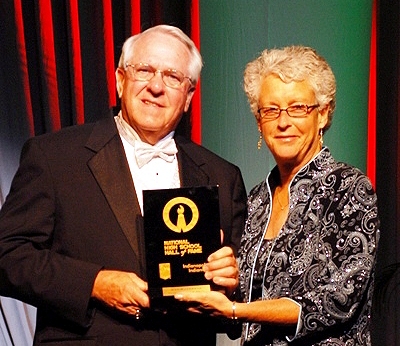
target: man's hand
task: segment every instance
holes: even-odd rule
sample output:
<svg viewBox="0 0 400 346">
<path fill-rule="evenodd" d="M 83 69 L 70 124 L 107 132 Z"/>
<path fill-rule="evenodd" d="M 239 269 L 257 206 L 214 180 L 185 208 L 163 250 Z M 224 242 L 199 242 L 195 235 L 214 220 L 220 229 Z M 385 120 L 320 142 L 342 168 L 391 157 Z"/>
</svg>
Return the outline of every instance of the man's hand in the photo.
<svg viewBox="0 0 400 346">
<path fill-rule="evenodd" d="M 234 291 L 238 284 L 238 276 L 239 272 L 236 260 L 233 251 L 230 247 L 225 246 L 212 254 L 208 257 L 208 261 L 203 267 L 205 274 L 206 279 L 211 280 L 217 285 L 221 286 L 225 288 L 227 294 Z"/>
<path fill-rule="evenodd" d="M 148 286 L 146 282 L 139 278 L 136 274 L 128 272 L 107 270 L 101 270 L 98 274 L 95 280 L 92 292 L 92 297 L 100 301 L 109 306 L 132 315 L 137 315 L 139 309 L 149 307 L 149 298 L 147 294 Z"/>
</svg>

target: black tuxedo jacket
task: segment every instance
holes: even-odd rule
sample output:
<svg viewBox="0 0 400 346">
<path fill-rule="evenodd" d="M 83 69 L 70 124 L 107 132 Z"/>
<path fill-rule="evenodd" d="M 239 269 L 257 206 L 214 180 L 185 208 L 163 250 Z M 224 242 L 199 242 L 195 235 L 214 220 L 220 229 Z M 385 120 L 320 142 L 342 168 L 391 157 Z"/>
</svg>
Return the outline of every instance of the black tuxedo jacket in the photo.
<svg viewBox="0 0 400 346">
<path fill-rule="evenodd" d="M 145 280 L 142 218 L 126 156 L 113 119 L 106 119 L 96 123 L 67 128 L 57 133 L 40 136 L 28 140 L 22 151 L 20 166 L 14 178 L 10 192 L 0 213 L 0 295 L 13 297 L 34 305 L 38 309 L 35 345 L 129 345 L 215 345 L 215 337 L 211 328 L 214 322 L 182 313 L 173 313 L 162 314 L 150 312 L 138 322 L 129 317 L 101 306 L 90 298 L 94 280 L 99 270 L 103 268 L 135 272 Z M 184 138 L 176 138 L 181 186 L 219 185 L 221 226 L 225 234 L 224 244 L 234 247 L 238 246 L 244 223 L 246 194 L 241 174 L 238 168 L 202 147 Z"/>
</svg>

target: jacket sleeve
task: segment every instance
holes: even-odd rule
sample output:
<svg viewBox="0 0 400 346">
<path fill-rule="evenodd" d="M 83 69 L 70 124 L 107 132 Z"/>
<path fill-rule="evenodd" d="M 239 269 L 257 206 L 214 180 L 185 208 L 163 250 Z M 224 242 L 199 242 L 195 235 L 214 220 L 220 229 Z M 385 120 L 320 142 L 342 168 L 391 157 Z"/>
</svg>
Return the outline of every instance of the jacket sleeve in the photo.
<svg viewBox="0 0 400 346">
<path fill-rule="evenodd" d="M 362 330 L 363 319 L 368 318 L 370 304 L 372 299 L 373 277 L 379 234 L 379 225 L 376 196 L 367 177 L 355 169 L 350 169 L 339 174 L 329 182 L 315 191 L 307 213 L 302 225 L 304 237 L 303 243 L 291 253 L 292 269 L 296 267 L 296 253 L 311 251 L 310 256 L 303 256 L 302 260 L 309 258 L 310 262 L 293 284 L 292 294 L 291 298 L 301 306 L 301 314 L 295 338 L 301 337 L 318 332 L 339 329 L 341 333 L 358 325 Z M 348 324 L 349 328 L 345 328 L 344 324 Z"/>
<path fill-rule="evenodd" d="M 247 198 L 244 184 L 242 176 L 240 171 L 236 166 L 234 178 L 232 181 L 232 185 L 228 187 L 232 194 L 230 202 L 231 204 L 231 220 L 230 229 L 228 233 L 228 239 L 224 240 L 224 245 L 230 246 L 234 249 L 236 256 L 240 244 L 241 236 L 243 232 L 244 228 L 246 212 L 246 204 Z"/>
<path fill-rule="evenodd" d="M 66 254 L 54 251 L 52 245 L 57 225 L 56 215 L 57 209 L 57 193 L 54 188 L 53 177 L 48 159 L 40 147 L 39 142 L 34 137 L 24 145 L 21 156 L 20 166 L 14 178 L 10 192 L 0 212 L 0 294 L 18 299 L 38 307 L 52 310 L 61 317 L 72 321 L 86 328 L 90 323 L 90 317 L 89 304 L 93 282 L 101 266 L 73 259 Z"/>
</svg>

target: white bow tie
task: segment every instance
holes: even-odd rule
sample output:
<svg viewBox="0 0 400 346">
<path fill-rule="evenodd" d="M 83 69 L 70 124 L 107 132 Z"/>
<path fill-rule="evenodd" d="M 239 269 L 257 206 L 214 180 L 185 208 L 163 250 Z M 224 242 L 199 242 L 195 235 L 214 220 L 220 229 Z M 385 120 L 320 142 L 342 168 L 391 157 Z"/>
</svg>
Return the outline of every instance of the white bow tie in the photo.
<svg viewBox="0 0 400 346">
<path fill-rule="evenodd" d="M 156 157 L 159 157 L 163 159 L 168 162 L 172 162 L 174 159 L 176 152 L 177 154 L 177 149 L 173 138 L 169 138 L 160 142 L 153 146 L 147 143 L 139 141 L 135 141 L 135 155 L 137 164 L 139 168 L 143 167 L 146 164 L 152 159 Z"/>
</svg>

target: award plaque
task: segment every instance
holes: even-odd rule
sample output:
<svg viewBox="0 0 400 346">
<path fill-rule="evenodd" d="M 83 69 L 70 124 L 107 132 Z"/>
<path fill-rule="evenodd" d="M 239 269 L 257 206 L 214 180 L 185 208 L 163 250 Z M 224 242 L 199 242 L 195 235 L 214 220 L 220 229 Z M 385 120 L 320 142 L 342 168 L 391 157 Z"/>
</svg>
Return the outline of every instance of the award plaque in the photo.
<svg viewBox="0 0 400 346">
<path fill-rule="evenodd" d="M 144 227 L 146 256 L 146 267 L 150 298 L 152 306 L 162 304 L 177 293 L 182 291 L 199 292 L 210 291 L 212 283 L 204 278 L 203 264 L 207 262 L 207 257 L 221 247 L 218 190 L 218 186 L 203 186 L 199 187 L 155 190 L 143 190 Z"/>
</svg>

